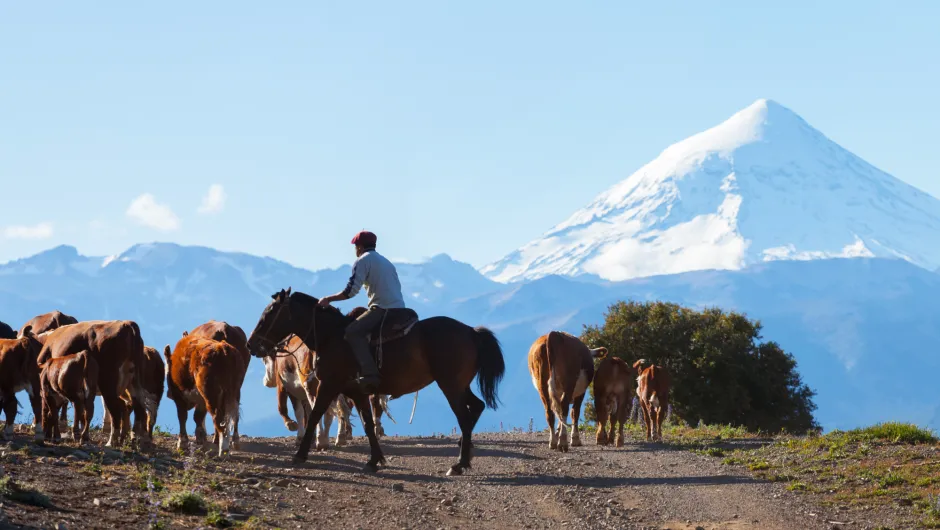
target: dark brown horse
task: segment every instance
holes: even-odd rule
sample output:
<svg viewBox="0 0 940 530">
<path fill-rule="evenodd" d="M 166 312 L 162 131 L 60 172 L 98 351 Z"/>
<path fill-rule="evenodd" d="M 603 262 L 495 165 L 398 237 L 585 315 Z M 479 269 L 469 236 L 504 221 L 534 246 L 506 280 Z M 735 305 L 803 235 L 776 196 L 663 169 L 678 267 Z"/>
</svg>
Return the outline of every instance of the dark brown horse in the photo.
<svg viewBox="0 0 940 530">
<path fill-rule="evenodd" d="M 384 344 L 380 371 L 381 379 L 375 394 L 397 397 L 419 391 L 433 382 L 437 383 L 453 410 L 462 432 L 459 461 L 448 470 L 448 475 L 458 475 L 471 467 L 471 434 L 485 407 L 497 408 L 497 387 L 505 372 L 504 358 L 498 340 L 490 330 L 480 327 L 474 328 L 448 317 L 433 317 L 418 321 L 406 336 Z M 291 293 L 289 288 L 272 295 L 273 300 L 264 310 L 248 341 L 251 354 L 260 357 L 275 355 L 277 342 L 293 332 L 318 354 L 315 369 L 321 383 L 307 425 L 316 425 L 337 395 L 342 393 L 354 400 L 370 443 L 371 457 L 366 466 L 367 470 L 376 471 L 379 463 L 386 463 L 378 440 L 367 396 L 354 381 L 358 368 L 344 334 L 346 326 L 354 320 L 334 307 L 318 307 L 318 299 L 300 292 Z M 306 461 L 315 429 L 307 429 L 294 459 L 295 464 Z M 477 375 L 483 401 L 472 392 L 470 384 Z"/>
</svg>

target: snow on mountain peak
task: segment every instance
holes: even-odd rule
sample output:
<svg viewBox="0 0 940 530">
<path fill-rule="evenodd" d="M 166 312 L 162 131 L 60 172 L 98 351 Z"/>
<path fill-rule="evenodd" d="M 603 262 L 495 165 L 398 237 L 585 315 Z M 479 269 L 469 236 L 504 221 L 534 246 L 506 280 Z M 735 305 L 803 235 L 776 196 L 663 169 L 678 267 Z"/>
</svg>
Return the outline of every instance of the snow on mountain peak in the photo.
<svg viewBox="0 0 940 530">
<path fill-rule="evenodd" d="M 759 99 L 722 123 L 668 147 L 658 157 L 596 197 L 593 202 L 527 245 L 481 270 L 489 278 L 506 283 L 553 274 L 574 276 L 590 274 L 613 280 L 707 269 L 740 269 L 752 263 L 782 259 L 810 259 L 871 256 L 901 258 L 934 271 L 940 264 L 940 201 L 875 168 L 824 136 L 791 110 L 769 99 Z"/>
</svg>

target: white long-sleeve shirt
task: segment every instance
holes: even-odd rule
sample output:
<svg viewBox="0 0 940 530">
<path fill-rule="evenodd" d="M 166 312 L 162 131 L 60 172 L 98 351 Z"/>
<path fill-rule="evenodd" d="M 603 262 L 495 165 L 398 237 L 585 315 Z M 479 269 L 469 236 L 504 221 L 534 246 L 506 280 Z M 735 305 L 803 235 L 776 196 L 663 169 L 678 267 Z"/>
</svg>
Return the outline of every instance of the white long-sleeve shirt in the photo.
<svg viewBox="0 0 940 530">
<path fill-rule="evenodd" d="M 354 264 L 351 276 L 343 293 L 350 298 L 354 297 L 359 291 L 361 287 L 365 286 L 368 297 L 368 304 L 370 308 L 377 307 L 384 309 L 392 309 L 405 308 L 401 285 L 394 265 L 386 258 L 372 249 L 359 256 Z"/>
</svg>

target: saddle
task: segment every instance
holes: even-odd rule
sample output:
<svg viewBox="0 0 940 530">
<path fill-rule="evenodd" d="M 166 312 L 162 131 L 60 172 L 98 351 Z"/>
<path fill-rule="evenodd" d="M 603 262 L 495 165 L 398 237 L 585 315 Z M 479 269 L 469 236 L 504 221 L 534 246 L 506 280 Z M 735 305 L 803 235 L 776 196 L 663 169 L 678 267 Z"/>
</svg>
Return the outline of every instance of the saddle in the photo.
<svg viewBox="0 0 940 530">
<path fill-rule="evenodd" d="M 419 320 L 418 314 L 413 309 L 407 308 L 387 309 L 383 322 L 369 335 L 370 344 L 373 348 L 377 348 L 384 344 L 401 338 L 407 335 Z"/>
</svg>

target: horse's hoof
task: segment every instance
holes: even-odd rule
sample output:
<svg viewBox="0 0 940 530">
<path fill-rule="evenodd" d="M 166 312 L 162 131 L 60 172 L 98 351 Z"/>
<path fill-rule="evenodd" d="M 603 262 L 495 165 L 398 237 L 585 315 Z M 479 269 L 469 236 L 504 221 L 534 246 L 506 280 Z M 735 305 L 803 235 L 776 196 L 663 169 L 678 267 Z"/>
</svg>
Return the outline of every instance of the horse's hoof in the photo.
<svg viewBox="0 0 940 530">
<path fill-rule="evenodd" d="M 363 470 L 363 471 L 371 473 L 377 473 L 378 469 L 378 465 L 377 464 L 372 462 L 369 462 L 364 465 Z"/>
<path fill-rule="evenodd" d="M 293 432 L 297 431 L 298 427 L 298 425 L 295 421 L 291 421 L 287 423 L 286 422 L 286 426 L 289 431 Z"/>
<path fill-rule="evenodd" d="M 580 439 L 576 439 L 571 441 L 571 447 L 578 447 L 582 446 L 582 441 L 581 443 Z"/>
<path fill-rule="evenodd" d="M 297 454 L 292 457 L 292 464 L 295 465 L 299 465 L 305 463 L 308 457 Z"/>
<path fill-rule="evenodd" d="M 463 470 L 461 466 L 459 465 L 455 465 L 450 468 L 446 474 L 448 476 L 458 476 L 463 474 Z"/>
</svg>

